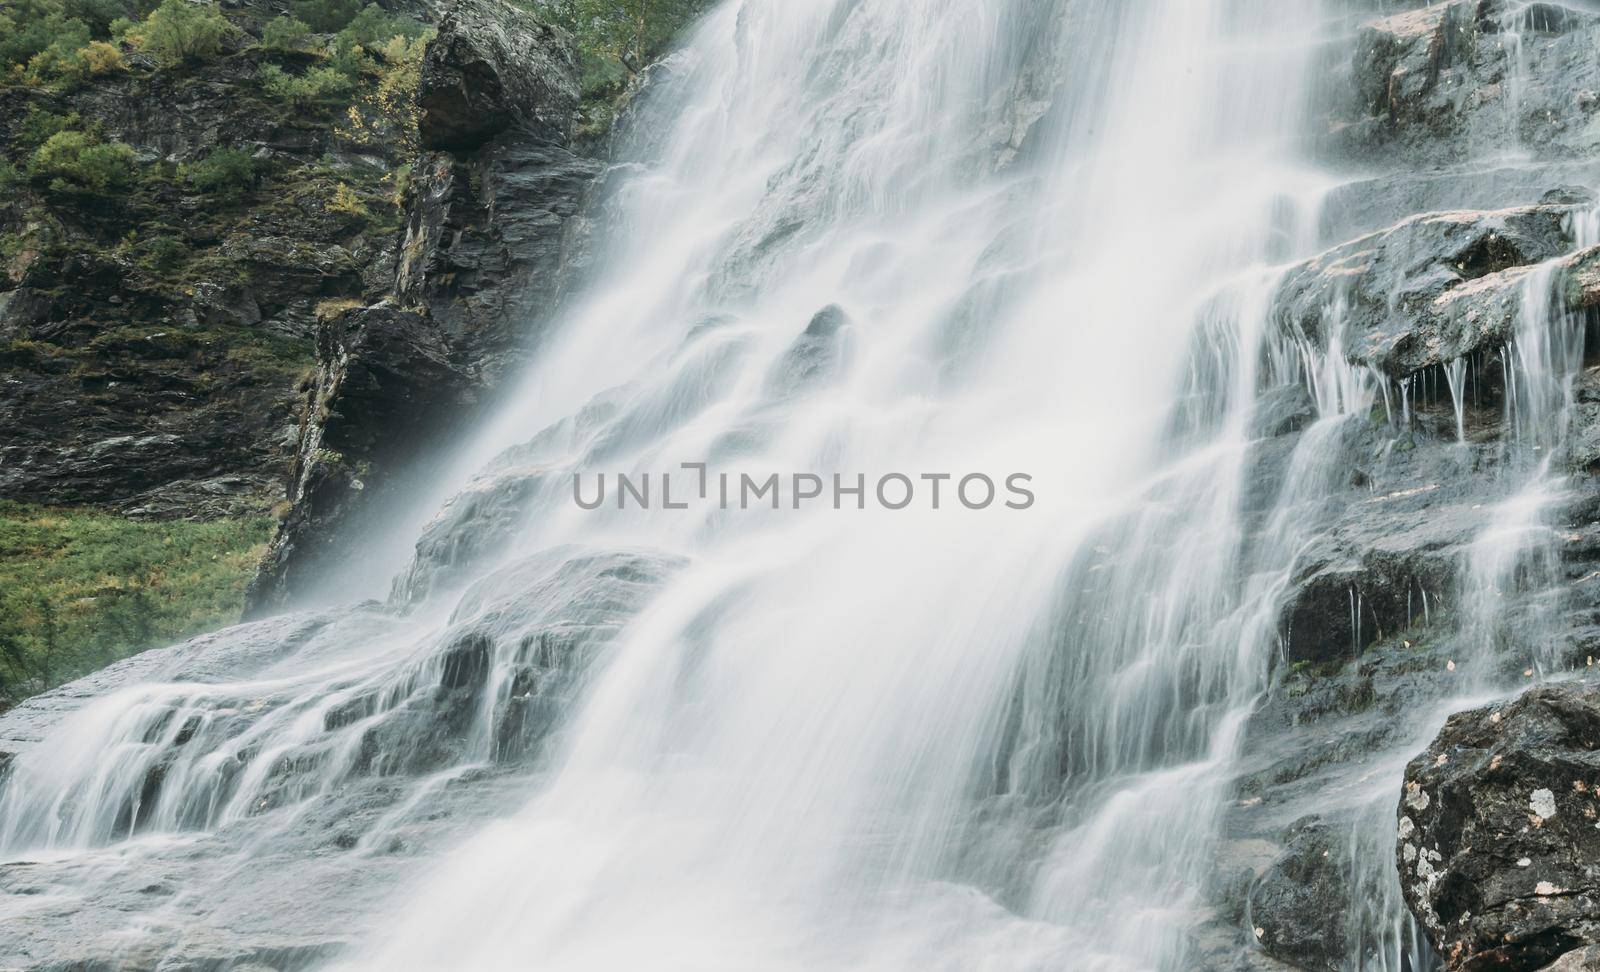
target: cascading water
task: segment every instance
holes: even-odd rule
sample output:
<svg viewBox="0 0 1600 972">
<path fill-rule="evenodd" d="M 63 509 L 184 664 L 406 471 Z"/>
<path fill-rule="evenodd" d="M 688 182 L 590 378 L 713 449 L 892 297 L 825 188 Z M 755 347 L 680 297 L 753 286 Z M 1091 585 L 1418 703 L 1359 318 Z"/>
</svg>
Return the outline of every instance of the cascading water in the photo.
<svg viewBox="0 0 1600 972">
<path fill-rule="evenodd" d="M 1024 513 L 812 513 L 731 517 L 700 510 L 652 516 L 547 510 L 528 544 L 605 536 L 688 552 L 695 562 L 641 621 L 578 715 L 555 778 L 521 815 L 479 836 L 357 967 L 452 963 L 499 969 L 533 953 L 551 967 L 1184 967 L 1241 724 L 1264 684 L 1295 535 L 1242 561 L 1240 495 L 1274 276 L 1263 264 L 1310 241 L 1291 200 L 1315 195 L 1317 180 L 1291 163 L 1315 6 L 1269 3 L 1064 4 L 1057 19 L 1035 4 L 730 5 L 698 37 L 680 118 L 632 227 L 638 239 L 693 238 L 646 253 L 643 280 L 629 248 L 532 384 L 546 389 L 563 374 L 623 387 L 618 415 L 583 444 L 563 474 L 606 463 L 641 477 L 682 460 L 835 473 L 1024 468 L 1051 497 Z M 992 107 L 1052 62 L 1072 67 L 1016 166 L 991 175 Z M 849 344 L 829 388 L 773 394 L 791 341 L 813 311 L 845 317 Z M 614 313 L 629 304 L 650 309 L 626 340 L 644 345 L 617 369 Z M 1320 474 L 1309 469 L 1285 490 L 1285 502 L 1310 502 Z M 547 392 L 519 420 L 573 407 Z"/>
<path fill-rule="evenodd" d="M 1192 969 L 1209 961 L 1199 937 L 1248 719 L 1272 684 L 1285 597 L 1359 432 L 1396 389 L 1349 361 L 1340 325 L 1312 341 L 1273 316 L 1284 263 L 1317 250 L 1318 204 L 1331 182 L 1301 158 L 1325 13 L 1317 0 L 854 0 L 735 0 L 710 13 L 651 98 L 606 211 L 610 249 L 517 398 L 467 452 L 480 475 L 428 527 L 388 606 L 267 622 L 127 665 L 115 692 L 71 717 L 16 761 L 0 798 L 0 852 L 68 863 L 58 898 L 107 876 L 158 870 L 184 891 L 136 927 L 118 929 L 129 962 L 209 945 L 293 847 L 348 817 L 334 845 L 404 889 L 397 902 L 364 891 L 360 942 L 336 959 L 347 968 L 954 968 Z M 1400 916 L 1386 831 L 1399 767 L 1386 765 L 1338 799 L 1369 811 L 1348 862 L 1358 894 L 1348 966 L 1397 969 L 1427 961 Z M 1557 426 L 1580 345 L 1548 343 L 1533 270 L 1513 365 L 1518 428 Z M 1270 484 L 1251 476 L 1274 391 L 1303 389 L 1312 417 Z M 462 838 L 436 822 L 456 811 L 476 833 L 417 885 L 405 851 Z M 960 480 L 1023 474 L 1032 503 L 969 505 Z M 779 479 L 752 509 L 731 509 L 683 463 L 703 463 L 708 482 Z M 1467 573 L 1494 583 L 1528 563 L 1488 535 Z M 280 880 L 318 887 L 347 872 L 319 851 Z M 1466 366 L 1445 373 L 1463 448 Z M 916 499 L 897 510 L 876 487 L 899 473 Z M 626 502 L 619 477 L 653 485 L 653 508 Z M 814 476 L 819 499 L 803 496 L 795 472 Z M 1410 385 L 1390 422 L 1412 420 Z M 574 502 L 610 482 L 599 509 Z M 235 908 L 193 917 L 212 898 Z"/>
</svg>

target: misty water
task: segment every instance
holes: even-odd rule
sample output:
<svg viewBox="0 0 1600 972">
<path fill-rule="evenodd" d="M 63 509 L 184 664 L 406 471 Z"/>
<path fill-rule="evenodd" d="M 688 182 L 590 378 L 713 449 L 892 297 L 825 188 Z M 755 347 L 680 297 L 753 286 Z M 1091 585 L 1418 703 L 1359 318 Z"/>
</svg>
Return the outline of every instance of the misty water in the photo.
<svg viewBox="0 0 1600 972">
<path fill-rule="evenodd" d="M 176 877 L 172 905 L 113 930 L 133 967 L 195 935 L 194 902 L 260 896 L 260 923 L 270 925 L 308 822 L 349 811 L 358 822 L 336 865 L 319 854 L 304 883 L 359 883 L 345 950 L 304 960 L 341 969 L 1192 969 L 1248 719 L 1275 683 L 1284 597 L 1327 494 L 1341 484 L 1351 422 L 1407 422 L 1417 394 L 1348 363 L 1338 330 L 1320 344 L 1277 326 L 1271 302 L 1285 267 L 1320 250 L 1323 199 L 1341 181 L 1309 152 L 1331 40 L 1349 34 L 1351 12 L 1328 0 L 732 0 L 708 14 L 669 63 L 608 180 L 601 265 L 559 316 L 518 391 L 438 478 L 460 488 L 418 538 L 416 561 L 370 565 L 395 583 L 387 601 L 246 626 L 142 664 L 19 756 L 0 794 L 0 855 L 68 864 L 54 907 L 74 908 L 71 888 L 157 865 Z M 1508 402 L 1529 445 L 1462 576 L 1485 593 L 1549 559 L 1540 515 L 1562 483 L 1531 446 L 1563 436 L 1583 334 L 1530 297 Z M 1452 709 L 1505 689 L 1487 674 L 1438 711 L 1415 713 L 1414 743 L 1334 800 L 1362 807 L 1350 968 L 1427 968 L 1393 876 L 1392 826 L 1401 768 Z M 681 464 L 781 481 L 780 502 L 739 509 L 685 490 L 686 508 L 575 504 L 573 477 L 695 482 Z M 1304 385 L 1316 407 L 1253 531 L 1243 522 L 1266 388 Z M 1461 414 L 1470 393 L 1465 362 L 1429 395 Z M 997 501 L 972 510 L 954 492 L 967 473 L 999 484 Z M 452 814 L 402 866 L 385 864 L 441 806 Z M 908 507 L 888 510 L 870 491 L 892 473 L 916 487 Z M 1491 645 L 1500 620 L 1487 593 L 1461 615 Z M 386 780 L 381 802 L 338 803 L 373 775 Z M 818 475 L 823 497 L 796 504 L 793 472 Z M 1026 509 L 1005 505 L 1010 475 L 1029 477 Z M 834 508 L 833 476 L 869 489 Z M 926 473 L 951 474 L 935 510 Z"/>
</svg>

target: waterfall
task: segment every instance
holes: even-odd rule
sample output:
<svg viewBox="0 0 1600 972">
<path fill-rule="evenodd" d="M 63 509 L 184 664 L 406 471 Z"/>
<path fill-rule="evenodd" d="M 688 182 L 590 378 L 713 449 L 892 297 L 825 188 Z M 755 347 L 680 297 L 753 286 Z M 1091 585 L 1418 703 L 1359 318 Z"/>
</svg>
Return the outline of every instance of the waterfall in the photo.
<svg viewBox="0 0 1600 972">
<path fill-rule="evenodd" d="M 1286 266 L 1318 250 L 1319 206 L 1334 180 L 1309 161 L 1319 48 L 1336 21 L 1318 0 L 728 0 L 709 13 L 655 79 L 603 198 L 604 252 L 510 403 L 477 433 L 455 478 L 471 481 L 426 528 L 388 603 L 259 622 L 136 659 L 105 675 L 106 694 L 62 720 L 15 760 L 0 796 L 0 855 L 81 865 L 56 893 L 81 900 L 95 882 L 146 869 L 183 888 L 167 911 L 120 934 L 131 962 L 226 934 L 259 883 L 285 893 L 372 874 L 347 914 L 294 913 L 294 922 L 349 934 L 341 954 L 305 953 L 342 969 L 866 968 L 1159 970 L 1199 969 L 1217 856 L 1249 720 L 1281 667 L 1284 601 L 1360 433 L 1378 415 L 1402 433 L 1427 394 L 1426 377 L 1399 384 L 1352 364 L 1341 305 L 1320 341 L 1289 331 L 1272 309 Z M 1352 966 L 1397 970 L 1426 961 L 1400 906 L 1388 836 L 1400 766 L 1422 738 L 1336 799 L 1363 808 L 1350 854 Z M 1510 420 L 1545 457 L 1559 447 L 1582 345 L 1581 322 L 1550 334 L 1550 267 L 1530 270 L 1506 385 Z M 1539 458 L 1515 463 L 1506 503 L 1463 568 L 1474 631 L 1503 625 L 1487 593 L 1549 559 L 1528 542 L 1559 482 Z M 1274 393 L 1303 396 L 1309 418 L 1269 483 L 1254 475 Z M 1442 372 L 1462 452 L 1476 367 L 1459 361 Z M 1352 634 L 1360 649 L 1364 609 L 1351 588 Z M 223 902 L 200 932 L 192 909 Z"/>
<path fill-rule="evenodd" d="M 802 470 L 832 475 L 1023 470 L 1040 489 L 1037 505 L 1023 512 L 796 510 L 737 511 L 691 494 L 688 511 L 578 510 L 553 490 L 520 545 L 612 542 L 670 550 L 690 560 L 591 685 L 548 784 L 518 815 L 474 837 L 349 967 L 511 967 L 528 954 L 550 967 L 1186 968 L 1240 732 L 1277 648 L 1278 606 L 1301 538 L 1337 455 L 1321 445 L 1371 401 L 1371 384 L 1333 352 L 1285 347 L 1267 317 L 1278 261 L 1311 249 L 1320 177 L 1294 157 L 1319 13 L 1315 3 L 879 3 L 727 4 L 697 33 L 661 118 L 675 118 L 661 147 L 618 192 L 610 262 L 480 454 L 599 402 L 609 413 L 549 465 L 563 474 L 661 476 L 686 460 L 742 472 Z M 1284 522 L 1271 549 L 1241 549 L 1243 494 L 1257 390 L 1312 374 L 1327 383 L 1324 420 L 1298 450 L 1292 479 L 1267 503 Z M 792 359 L 821 337 L 830 341 L 803 389 L 788 386 Z"/>
</svg>

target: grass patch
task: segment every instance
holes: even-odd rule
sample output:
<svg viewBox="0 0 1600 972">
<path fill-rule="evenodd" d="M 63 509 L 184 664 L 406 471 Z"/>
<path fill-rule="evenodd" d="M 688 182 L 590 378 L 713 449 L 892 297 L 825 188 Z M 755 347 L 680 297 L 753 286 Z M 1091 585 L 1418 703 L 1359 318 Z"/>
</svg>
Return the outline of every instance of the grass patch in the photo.
<svg viewBox="0 0 1600 972">
<path fill-rule="evenodd" d="M 43 507 L 0 500 L 0 707 L 144 649 L 182 639 L 235 622 L 241 613 L 245 587 L 265 549 L 275 521 L 266 515 L 210 521 L 140 522 L 102 511 Z"/>
</svg>

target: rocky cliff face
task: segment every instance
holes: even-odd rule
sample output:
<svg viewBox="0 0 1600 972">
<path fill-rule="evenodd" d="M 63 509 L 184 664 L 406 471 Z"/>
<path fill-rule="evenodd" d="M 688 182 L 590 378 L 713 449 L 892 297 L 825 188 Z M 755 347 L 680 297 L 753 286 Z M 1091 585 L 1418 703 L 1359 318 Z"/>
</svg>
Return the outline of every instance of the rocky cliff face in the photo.
<svg viewBox="0 0 1600 972">
<path fill-rule="evenodd" d="M 1296 386 L 1269 393 L 1251 496 L 1271 497 L 1312 476 L 1336 484 L 1331 500 L 1301 511 L 1314 528 L 1282 593 L 1282 653 L 1274 688 L 1252 719 L 1217 871 L 1217 927 L 1197 944 L 1217 967 L 1277 969 L 1421 968 L 1440 955 L 1451 968 L 1537 968 L 1591 941 L 1564 890 L 1539 900 L 1538 880 L 1567 889 L 1584 885 L 1566 872 L 1537 880 L 1519 859 L 1551 859 L 1563 824 L 1541 830 L 1526 814 L 1529 795 L 1489 774 L 1467 781 L 1492 763 L 1505 775 L 1518 760 L 1538 762 L 1572 740 L 1518 731 L 1472 741 L 1485 755 L 1462 753 L 1462 735 L 1491 716 L 1460 717 L 1411 768 L 1401 804 L 1398 886 L 1391 866 L 1396 778 L 1459 697 L 1586 669 L 1597 647 L 1600 482 L 1594 449 L 1592 357 L 1577 364 L 1566 436 L 1540 440 L 1533 428 L 1558 405 L 1528 400 L 1515 383 L 1518 328 L 1535 319 L 1553 355 L 1576 354 L 1595 318 L 1600 251 L 1591 227 L 1600 157 L 1595 96 L 1600 17 L 1568 6 L 1463 0 L 1353 17 L 1348 44 L 1328 53 L 1327 71 L 1342 81 L 1328 92 L 1323 158 L 1363 172 L 1333 191 L 1320 209 L 1323 254 L 1287 269 L 1276 288 L 1274 317 L 1292 345 L 1332 350 L 1375 374 L 1385 390 L 1371 419 L 1317 424 L 1311 396 Z M 1508 501 L 1544 455 L 1562 478 L 1537 527 L 1508 526 Z M 1558 719 L 1549 708 L 1562 693 L 1541 688 L 1517 706 L 1537 723 L 1584 718 L 1578 689 Z M 1495 564 L 1483 537 L 1497 529 L 1532 529 L 1512 563 Z M 1288 466 L 1293 447 L 1313 434 L 1328 463 L 1321 470 Z M 1314 380 L 1311 390 L 1337 401 L 1338 386 Z M 1282 524 L 1264 523 L 1251 544 L 1267 542 Z M 1399 921 L 1408 904 L 1417 912 L 1420 932 Z M 1563 851 L 1568 862 L 1583 858 L 1583 844 Z M 1571 799 L 1573 779 L 1561 779 L 1562 801 Z"/>
<path fill-rule="evenodd" d="M 378 302 L 323 321 L 317 336 L 317 366 L 306 393 L 296 444 L 290 512 L 251 591 L 248 610 L 259 613 L 280 607 L 351 553 L 347 532 L 383 516 L 391 497 L 388 490 L 420 456 L 437 455 L 451 431 L 463 427 L 536 342 L 540 322 L 558 295 L 584 196 L 601 165 L 568 149 L 578 98 L 577 63 L 569 38 L 500 0 L 473 0 L 449 6 L 425 55 L 417 98 L 422 155 L 416 164 L 391 292 Z"/>
<path fill-rule="evenodd" d="M 283 499 L 282 483 L 293 455 L 297 386 L 308 368 L 317 321 L 342 304 L 374 300 L 388 288 L 394 262 L 396 213 L 384 197 L 384 181 L 399 163 L 392 149 L 342 138 L 333 108 L 295 111 L 269 97 L 259 81 L 266 65 L 298 57 L 240 48 L 215 63 L 181 70 L 158 69 L 148 61 L 71 93 L 13 86 L 0 90 L 0 136 L 20 166 L 47 128 L 69 126 L 133 147 L 140 165 L 138 182 L 116 197 L 57 191 L 34 183 L 13 185 L 0 205 L 0 348 L 8 378 L 0 388 L 0 421 L 9 431 L 0 450 L 0 497 L 58 504 L 98 504 L 144 516 L 217 516 L 264 510 Z M 248 154 L 254 171 L 247 184 L 222 194 L 200 190 L 180 173 L 223 148 Z M 339 185 L 355 189 L 366 202 L 358 208 L 333 205 Z"/>
</svg>

